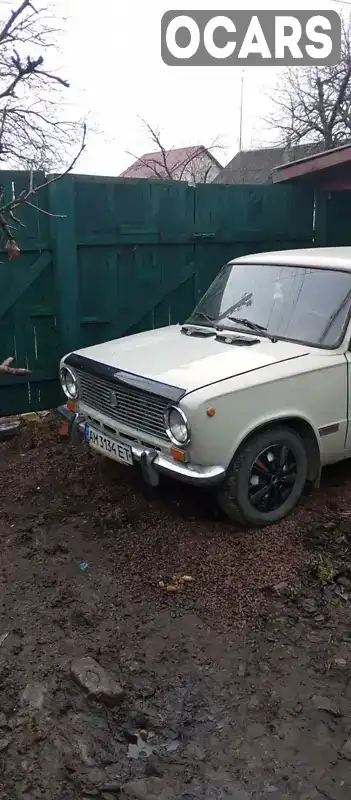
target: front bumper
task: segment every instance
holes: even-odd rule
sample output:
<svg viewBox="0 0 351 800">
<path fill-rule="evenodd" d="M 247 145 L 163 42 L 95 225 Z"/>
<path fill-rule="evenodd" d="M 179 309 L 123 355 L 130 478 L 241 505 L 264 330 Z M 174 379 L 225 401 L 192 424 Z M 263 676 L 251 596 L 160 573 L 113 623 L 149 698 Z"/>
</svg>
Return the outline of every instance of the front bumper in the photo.
<svg viewBox="0 0 351 800">
<path fill-rule="evenodd" d="M 154 486 L 158 485 L 160 473 L 180 481 L 190 484 L 202 486 L 214 486 L 222 482 L 225 477 L 225 468 L 218 466 L 201 466 L 177 462 L 161 453 L 156 449 L 146 448 L 141 445 L 133 443 L 131 447 L 134 460 L 140 464 L 145 481 L 149 484 Z M 57 408 L 59 415 L 68 421 L 68 437 L 72 444 L 77 445 L 84 443 L 85 419 L 83 415 L 70 411 L 65 405 Z"/>
</svg>

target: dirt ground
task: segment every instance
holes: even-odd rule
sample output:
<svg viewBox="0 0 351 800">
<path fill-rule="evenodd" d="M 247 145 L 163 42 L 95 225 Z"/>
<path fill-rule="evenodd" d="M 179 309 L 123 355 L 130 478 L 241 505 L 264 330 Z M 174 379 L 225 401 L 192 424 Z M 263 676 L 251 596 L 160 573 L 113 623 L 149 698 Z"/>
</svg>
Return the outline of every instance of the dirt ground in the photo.
<svg viewBox="0 0 351 800">
<path fill-rule="evenodd" d="M 349 462 L 324 472 L 322 488 L 304 501 L 296 513 L 279 526 L 257 533 L 236 531 L 220 516 L 211 495 L 165 482 L 157 494 L 146 496 L 137 474 L 85 452 L 76 451 L 59 439 L 56 421 L 50 418 L 35 427 L 27 427 L 15 441 L 1 445 L 0 676 L 0 800 L 108 800 L 130 798 L 157 800 L 269 800 L 351 800 L 351 612 L 351 470 Z M 175 581 L 174 576 L 187 576 L 188 581 Z"/>
</svg>

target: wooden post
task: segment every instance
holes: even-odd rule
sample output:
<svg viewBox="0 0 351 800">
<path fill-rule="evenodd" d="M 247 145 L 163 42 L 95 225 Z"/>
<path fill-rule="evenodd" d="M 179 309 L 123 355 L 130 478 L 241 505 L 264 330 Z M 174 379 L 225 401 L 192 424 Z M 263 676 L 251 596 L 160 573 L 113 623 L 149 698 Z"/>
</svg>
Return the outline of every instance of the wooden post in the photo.
<svg viewBox="0 0 351 800">
<path fill-rule="evenodd" d="M 68 175 L 49 186 L 49 205 L 50 213 L 54 215 L 66 215 L 63 219 L 56 216 L 50 217 L 57 299 L 58 315 L 58 321 L 62 351 L 62 356 L 79 347 L 80 337 L 79 290 L 75 221 L 74 188 L 74 177 Z"/>
<path fill-rule="evenodd" d="M 328 243 L 327 216 L 328 192 L 321 190 L 315 190 L 314 197 L 314 235 L 315 245 L 318 247 L 326 246 Z"/>
</svg>

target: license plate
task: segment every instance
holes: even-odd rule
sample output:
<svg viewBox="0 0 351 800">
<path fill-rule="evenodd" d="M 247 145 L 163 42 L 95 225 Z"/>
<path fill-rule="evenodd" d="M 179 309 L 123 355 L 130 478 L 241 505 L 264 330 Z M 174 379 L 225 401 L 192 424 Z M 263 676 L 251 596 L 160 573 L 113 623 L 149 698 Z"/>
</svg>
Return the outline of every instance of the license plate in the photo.
<svg viewBox="0 0 351 800">
<path fill-rule="evenodd" d="M 97 431 L 86 424 L 85 427 L 85 438 L 89 443 L 92 448 L 121 463 L 132 466 L 134 462 L 131 447 L 108 437 L 103 433 Z"/>
</svg>

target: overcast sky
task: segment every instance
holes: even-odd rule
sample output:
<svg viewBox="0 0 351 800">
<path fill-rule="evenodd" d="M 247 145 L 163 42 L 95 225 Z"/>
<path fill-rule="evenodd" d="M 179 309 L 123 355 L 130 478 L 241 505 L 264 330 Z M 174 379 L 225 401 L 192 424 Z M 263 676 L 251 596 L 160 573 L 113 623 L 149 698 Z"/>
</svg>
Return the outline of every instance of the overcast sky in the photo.
<svg viewBox="0 0 351 800">
<path fill-rule="evenodd" d="M 201 144 L 207 145 L 219 137 L 226 150 L 215 153 L 222 163 L 226 163 L 238 150 L 241 70 L 235 67 L 168 67 L 162 62 L 160 52 L 160 20 L 166 10 L 215 9 L 219 0 L 150 0 L 99 0 L 97 4 L 91 0 L 60 0 L 59 7 L 67 11 L 66 31 L 63 37 L 60 63 L 71 84 L 71 101 L 75 104 L 77 112 L 84 115 L 89 111 L 102 131 L 99 136 L 91 134 L 77 171 L 105 175 L 117 175 L 133 161 L 127 151 L 140 155 L 152 149 L 149 138 L 138 117 L 144 117 L 152 126 L 161 128 L 163 143 L 167 148 Z M 277 76 L 275 68 L 265 66 L 261 68 L 246 68 L 244 78 L 244 108 L 243 145 L 246 149 L 271 143 L 273 135 L 262 120 L 269 110 L 269 100 L 265 94 L 274 88 Z M 342 4 L 331 0 L 286 0 L 287 10 L 310 9 L 318 11 L 331 8 L 351 12 L 351 1 Z M 282 10 L 282 1 L 255 0 L 255 3 L 242 0 L 238 7 L 250 10 L 268 9 Z M 238 9 L 236 3 L 220 0 L 220 10 Z"/>
</svg>

